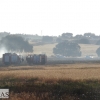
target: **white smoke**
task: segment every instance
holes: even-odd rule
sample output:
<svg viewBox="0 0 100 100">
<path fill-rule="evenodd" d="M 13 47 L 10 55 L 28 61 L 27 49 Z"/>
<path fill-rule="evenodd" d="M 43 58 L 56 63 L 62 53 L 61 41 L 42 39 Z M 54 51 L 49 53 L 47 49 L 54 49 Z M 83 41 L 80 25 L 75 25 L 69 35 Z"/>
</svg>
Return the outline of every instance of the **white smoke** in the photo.
<svg viewBox="0 0 100 100">
<path fill-rule="evenodd" d="M 3 48 L 0 48 L 0 58 L 2 58 L 3 54 L 8 52 L 6 48 L 5 47 L 1 47 Z"/>
</svg>

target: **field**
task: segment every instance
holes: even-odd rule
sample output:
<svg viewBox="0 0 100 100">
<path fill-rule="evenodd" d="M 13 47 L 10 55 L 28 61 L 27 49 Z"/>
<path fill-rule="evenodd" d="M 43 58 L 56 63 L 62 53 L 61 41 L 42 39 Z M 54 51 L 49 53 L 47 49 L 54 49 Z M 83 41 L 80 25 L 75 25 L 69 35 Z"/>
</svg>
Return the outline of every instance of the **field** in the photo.
<svg viewBox="0 0 100 100">
<path fill-rule="evenodd" d="M 2 65 L 0 65 L 0 88 L 4 89 L 4 88 L 8 89 L 6 88 L 10 89 L 10 98 L 4 100 L 100 100 L 100 64 L 99 60 L 97 61 L 93 61 L 87 62 L 89 61 L 81 62 L 72 62 L 68 64 L 48 63 L 45 65 L 32 65 L 30 66 L 22 64 L 21 66 L 16 66 L 2 67 Z M 53 55 L 53 48 L 54 48 L 56 44 L 46 44 L 44 45 L 34 46 L 34 54 L 45 53 L 49 56 Z M 80 44 L 82 53 L 82 56 L 91 55 L 97 56 L 96 54 L 96 50 L 99 46 L 98 45 L 88 44 Z"/>
<path fill-rule="evenodd" d="M 86 64 L 82 63 L 84 64 L 64 64 L 52 65 L 48 65 L 42 66 L 44 65 L 27 66 L 26 67 L 22 66 L 16 67 L 18 66 L 14 67 L 4 67 L 6 68 L 2 67 L 0 69 L 0 79 L 2 79 L 6 77 L 11 77 L 21 79 L 37 78 L 41 80 L 41 81 L 50 80 L 55 80 L 55 81 L 60 79 L 64 79 L 64 80 L 68 79 L 77 80 L 92 79 L 98 79 L 99 81 L 100 77 L 100 64 Z"/>
<path fill-rule="evenodd" d="M 43 53 L 46 53 L 48 56 L 53 55 L 53 48 L 54 48 L 56 44 L 46 44 L 44 45 L 34 46 L 34 53 L 36 54 L 41 53 L 39 54 Z"/>
<path fill-rule="evenodd" d="M 82 56 L 91 55 L 97 56 L 96 51 L 99 46 L 98 45 L 90 44 L 79 44 L 81 48 L 82 54 Z M 48 44 L 36 46 L 34 46 L 34 53 L 46 53 L 48 56 L 53 55 L 53 48 L 55 47 L 56 43 L 54 44 Z"/>
<path fill-rule="evenodd" d="M 9 88 L 10 90 L 10 99 L 8 100 L 100 100 L 100 63 L 90 63 L 86 64 L 82 63 L 80 64 L 67 64 L 49 65 L 44 65 L 26 66 L 14 66 L 4 67 L 0 67 L 0 88 Z"/>
<path fill-rule="evenodd" d="M 81 50 L 82 52 L 82 56 L 91 55 L 97 56 L 96 51 L 98 47 L 99 49 L 99 45 L 89 44 L 80 44 Z"/>
</svg>

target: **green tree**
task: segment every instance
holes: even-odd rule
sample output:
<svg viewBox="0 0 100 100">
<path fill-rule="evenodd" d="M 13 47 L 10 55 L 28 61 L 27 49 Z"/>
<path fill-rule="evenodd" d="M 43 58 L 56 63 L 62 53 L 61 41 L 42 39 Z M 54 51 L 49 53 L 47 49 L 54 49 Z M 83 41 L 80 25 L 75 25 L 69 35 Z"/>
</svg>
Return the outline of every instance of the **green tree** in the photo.
<svg viewBox="0 0 100 100">
<path fill-rule="evenodd" d="M 78 40 L 78 43 L 81 44 L 90 44 L 90 43 L 89 39 L 85 38 L 80 38 L 82 39 Z"/>
<path fill-rule="evenodd" d="M 73 34 L 71 33 L 63 33 L 62 36 L 62 38 L 72 38 L 73 36 Z"/>
<path fill-rule="evenodd" d="M 3 38 L 2 39 L 0 42 L 0 48 L 5 48 L 9 51 L 18 51 L 22 52 L 24 50 L 26 52 L 33 52 L 33 46 L 28 43 L 28 41 L 26 41 L 20 36 L 13 35 L 9 35 Z"/>
<path fill-rule="evenodd" d="M 62 38 L 60 37 L 59 36 L 56 40 L 56 42 L 59 42 L 57 43 L 62 42 Z"/>
<path fill-rule="evenodd" d="M 42 41 L 45 42 L 53 42 L 53 37 L 51 36 L 43 36 Z"/>
<path fill-rule="evenodd" d="M 94 38 L 96 36 L 94 35 L 96 34 L 92 33 L 88 32 L 90 33 L 84 33 L 84 36 L 90 38 L 88 37 Z"/>
<path fill-rule="evenodd" d="M 62 42 L 58 44 L 57 44 L 55 48 L 53 48 L 53 53 L 56 54 L 60 54 L 64 56 L 69 56 L 67 57 L 71 56 L 76 57 L 77 56 L 81 56 L 80 46 L 76 43 L 70 42 Z"/>
<path fill-rule="evenodd" d="M 100 56 L 100 46 L 96 51 L 96 52 L 99 58 Z"/>
</svg>

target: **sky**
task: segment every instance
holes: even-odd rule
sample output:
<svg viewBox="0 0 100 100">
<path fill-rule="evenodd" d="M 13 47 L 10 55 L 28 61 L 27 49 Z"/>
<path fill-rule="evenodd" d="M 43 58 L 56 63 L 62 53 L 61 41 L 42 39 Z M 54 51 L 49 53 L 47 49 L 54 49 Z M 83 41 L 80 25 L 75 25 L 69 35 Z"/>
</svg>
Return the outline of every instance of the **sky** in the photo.
<svg viewBox="0 0 100 100">
<path fill-rule="evenodd" d="M 73 35 L 79 34 L 83 34 L 87 32 L 95 33 L 96 35 L 100 35 L 100 0 L 0 0 L 0 32 L 5 32 L 3 31 L 9 32 L 12 34 L 20 33 L 23 34 L 33 34 L 44 35 L 57 36 L 67 32 L 73 33 Z"/>
</svg>

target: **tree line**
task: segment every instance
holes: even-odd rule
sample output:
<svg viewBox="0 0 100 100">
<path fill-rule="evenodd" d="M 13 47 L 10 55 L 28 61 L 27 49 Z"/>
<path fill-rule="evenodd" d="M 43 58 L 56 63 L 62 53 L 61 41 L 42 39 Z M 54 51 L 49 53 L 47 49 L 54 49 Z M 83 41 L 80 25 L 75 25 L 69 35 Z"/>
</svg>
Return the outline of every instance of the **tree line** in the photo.
<svg viewBox="0 0 100 100">
<path fill-rule="evenodd" d="M 60 37 L 58 38 L 59 40 L 58 44 L 53 48 L 53 52 L 54 54 L 58 54 L 69 57 L 71 56 L 74 57 L 80 57 L 82 54 L 81 49 L 82 48 L 78 45 L 82 43 L 85 44 L 90 43 L 88 39 L 86 38 L 82 38 L 78 40 L 77 39 L 75 40 L 70 40 L 66 39 L 66 36 L 70 38 L 71 38 L 73 34 L 71 33 L 64 33 L 60 36 L 64 38 L 63 42 Z M 0 40 L 0 48 L 3 49 L 1 48 L 6 48 L 7 51 L 21 52 L 25 51 L 23 52 L 33 52 L 33 45 L 32 45 L 26 40 L 22 37 L 21 36 L 13 35 L 8 35 L 4 37 Z M 44 42 L 46 40 L 50 41 L 52 38 L 51 36 L 45 36 L 42 38 Z M 100 46 L 96 51 L 97 55 L 100 56 Z M 98 40 L 97 43 L 97 45 L 100 45 L 100 40 Z M 90 37 L 90 34 L 83 34 L 86 36 Z M 94 36 L 92 33 L 91 37 Z"/>
<path fill-rule="evenodd" d="M 42 42 L 48 43 L 57 42 L 57 43 L 62 42 L 66 40 L 70 40 L 76 43 L 81 44 L 93 44 L 100 45 L 100 36 L 98 36 L 92 33 L 84 33 L 84 35 L 79 35 L 73 36 L 73 34 L 71 33 L 63 33 L 57 37 L 51 36 L 43 36 L 42 38 Z"/>
</svg>

